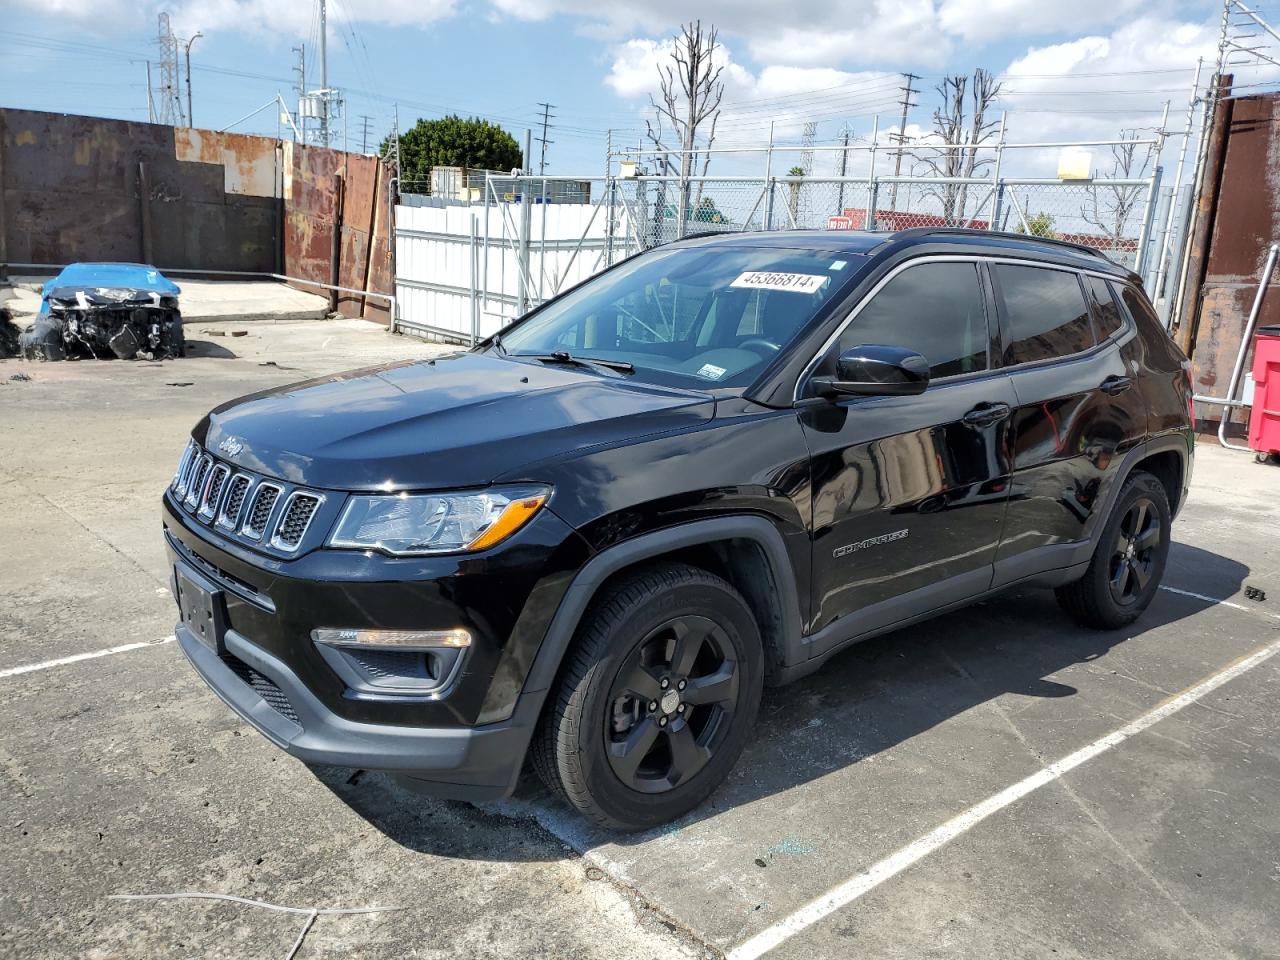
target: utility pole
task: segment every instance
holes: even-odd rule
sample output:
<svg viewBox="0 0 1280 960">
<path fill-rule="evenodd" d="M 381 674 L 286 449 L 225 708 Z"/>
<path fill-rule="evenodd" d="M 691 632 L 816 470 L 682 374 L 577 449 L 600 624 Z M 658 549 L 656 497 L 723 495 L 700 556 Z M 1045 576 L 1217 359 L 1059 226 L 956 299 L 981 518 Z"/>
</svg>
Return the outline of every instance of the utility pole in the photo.
<svg viewBox="0 0 1280 960">
<path fill-rule="evenodd" d="M 305 43 L 291 49 L 298 54 L 298 65 L 294 68 L 298 75 L 297 94 L 297 108 L 296 112 L 298 125 L 300 129 L 302 142 L 306 143 L 306 120 L 302 108 L 302 102 L 306 92 L 306 67 Z"/>
<path fill-rule="evenodd" d="M 911 72 L 902 74 L 907 83 L 901 89 L 904 93 L 901 101 L 902 107 L 899 130 L 896 135 L 891 135 L 897 144 L 894 173 L 895 179 L 891 189 L 890 209 L 896 211 L 896 205 L 898 186 L 896 178 L 900 176 L 904 146 L 906 139 L 905 130 L 909 110 L 916 105 L 910 98 L 917 92 L 913 88 L 913 82 L 921 78 Z"/>
<path fill-rule="evenodd" d="M 329 146 L 329 104 L 327 74 L 327 19 L 326 0 L 319 0 L 319 30 L 320 52 L 320 83 L 322 102 L 320 117 L 320 141 L 323 146 Z"/>
<path fill-rule="evenodd" d="M 185 49 L 186 79 L 187 97 L 187 114 L 188 126 L 194 127 L 192 104 L 191 73 L 191 59 L 190 61 L 191 48 L 197 38 L 202 37 L 202 33 L 197 32 L 186 42 Z"/>
<path fill-rule="evenodd" d="M 848 149 L 851 132 L 847 122 L 842 129 L 843 148 L 840 155 L 839 174 L 841 180 L 838 190 L 838 210 L 840 215 L 844 215 L 844 196 L 845 186 L 844 179 L 847 174 L 847 167 Z"/>
<path fill-rule="evenodd" d="M 151 61 L 145 61 L 147 84 L 147 103 L 149 123 L 156 123 L 156 116 L 151 75 Z"/>
<path fill-rule="evenodd" d="M 398 117 L 398 103 L 394 105 L 393 135 L 394 139 L 394 152 L 395 174 L 398 181 L 402 178 L 402 174 L 400 148 L 400 129 Z"/>
<path fill-rule="evenodd" d="M 361 143 L 362 145 L 361 154 L 368 154 L 368 138 L 372 117 L 368 115 L 360 115 L 362 131 L 361 132 L 362 138 Z"/>
<path fill-rule="evenodd" d="M 547 135 L 549 127 L 549 121 L 553 116 L 549 111 L 556 106 L 542 101 L 537 105 L 542 107 L 542 118 L 541 122 L 542 130 L 542 136 L 537 139 L 541 146 L 540 155 L 539 174 L 545 174 L 547 146 L 555 142 L 547 140 Z"/>
</svg>

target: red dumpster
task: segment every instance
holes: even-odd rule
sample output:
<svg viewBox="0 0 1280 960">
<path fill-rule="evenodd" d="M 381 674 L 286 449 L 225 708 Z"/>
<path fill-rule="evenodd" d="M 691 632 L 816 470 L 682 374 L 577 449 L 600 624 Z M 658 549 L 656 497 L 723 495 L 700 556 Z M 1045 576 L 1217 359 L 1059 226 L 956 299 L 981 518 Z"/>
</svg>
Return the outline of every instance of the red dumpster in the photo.
<svg viewBox="0 0 1280 960">
<path fill-rule="evenodd" d="M 1255 391 L 1249 426 L 1249 448 L 1264 454 L 1280 454 L 1280 326 L 1259 327 L 1254 347 L 1255 353 L 1253 372 Z"/>
</svg>

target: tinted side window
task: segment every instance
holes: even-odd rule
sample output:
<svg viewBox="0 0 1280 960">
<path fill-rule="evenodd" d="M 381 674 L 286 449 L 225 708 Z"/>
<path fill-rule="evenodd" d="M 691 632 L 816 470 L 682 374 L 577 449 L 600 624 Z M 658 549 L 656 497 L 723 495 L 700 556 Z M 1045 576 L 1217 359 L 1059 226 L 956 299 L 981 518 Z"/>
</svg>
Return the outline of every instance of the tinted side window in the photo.
<svg viewBox="0 0 1280 960">
<path fill-rule="evenodd" d="M 1011 365 L 1066 356 L 1090 349 L 1095 343 L 1089 314 L 1077 275 L 1072 272 L 1040 268 L 999 264 L 993 266 L 1005 316 L 1005 337 L 1004 364 Z"/>
<path fill-rule="evenodd" d="M 898 346 L 916 351 L 929 359 L 932 379 L 988 369 L 988 334 L 984 299 L 975 264 L 939 262 L 910 267 L 890 280 L 862 309 L 840 336 L 836 354 L 862 344 Z"/>
<path fill-rule="evenodd" d="M 1115 299 L 1113 290 L 1105 280 L 1092 276 L 1086 276 L 1084 281 L 1092 296 L 1095 306 L 1095 316 L 1097 324 L 1096 336 L 1099 342 L 1117 334 L 1123 329 L 1124 321 L 1118 304 Z"/>
</svg>

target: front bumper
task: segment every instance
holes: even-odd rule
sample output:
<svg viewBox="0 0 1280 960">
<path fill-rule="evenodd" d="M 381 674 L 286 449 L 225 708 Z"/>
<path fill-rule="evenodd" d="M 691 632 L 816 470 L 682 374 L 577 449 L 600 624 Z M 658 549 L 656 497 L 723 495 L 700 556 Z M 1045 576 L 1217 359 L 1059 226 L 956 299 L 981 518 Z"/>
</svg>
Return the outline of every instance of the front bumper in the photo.
<svg viewBox="0 0 1280 960">
<path fill-rule="evenodd" d="M 280 748 L 307 763 L 389 771 L 412 779 L 412 786 L 433 794 L 472 800 L 505 796 L 515 787 L 546 688 L 525 689 L 526 674 L 585 545 L 549 510 L 509 542 L 475 558 L 444 557 L 407 561 L 342 551 L 317 551 L 290 561 L 253 555 L 176 509 L 165 497 L 165 531 L 170 563 L 186 579 L 219 596 L 221 648 L 212 649 L 184 622 L 175 631 L 179 645 L 198 673 L 235 712 Z M 336 625 L 399 629 L 465 626 L 474 638 L 455 685 L 443 696 L 369 696 L 349 688 L 309 638 L 312 628 Z"/>
<path fill-rule="evenodd" d="M 180 648 L 198 673 L 228 706 L 272 743 L 307 764 L 356 767 L 400 773 L 432 793 L 468 800 L 493 799 L 509 794 L 518 778 L 538 710 L 531 702 L 519 706 L 508 721 L 467 728 L 413 727 L 354 722 L 331 713 L 284 663 L 231 629 L 224 635 L 227 653 L 265 678 L 284 696 L 296 721 L 272 704 L 231 665 L 234 661 L 220 656 L 198 639 L 188 627 L 179 622 L 175 631 Z"/>
</svg>

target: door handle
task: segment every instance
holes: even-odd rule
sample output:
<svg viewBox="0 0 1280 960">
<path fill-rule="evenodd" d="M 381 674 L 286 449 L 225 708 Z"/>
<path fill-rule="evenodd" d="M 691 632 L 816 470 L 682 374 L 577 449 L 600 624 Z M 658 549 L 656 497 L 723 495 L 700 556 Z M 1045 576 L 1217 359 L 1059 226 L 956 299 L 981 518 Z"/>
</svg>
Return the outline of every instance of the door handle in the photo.
<svg viewBox="0 0 1280 960">
<path fill-rule="evenodd" d="M 1113 375 L 1107 377 L 1100 386 L 1101 390 L 1111 396 L 1116 396 L 1126 391 L 1131 387 L 1133 382 L 1131 378 L 1126 376 Z"/>
<path fill-rule="evenodd" d="M 1008 404 L 1001 402 L 997 403 L 984 403 L 975 407 L 962 416 L 962 421 L 966 424 L 973 426 L 988 426 L 1006 418 L 1010 415 L 1011 409 Z"/>
</svg>

